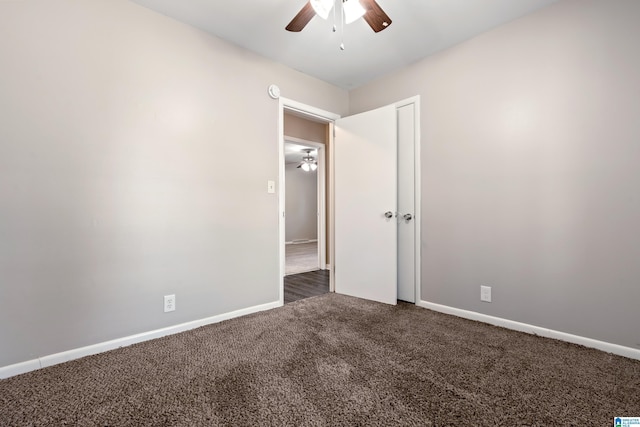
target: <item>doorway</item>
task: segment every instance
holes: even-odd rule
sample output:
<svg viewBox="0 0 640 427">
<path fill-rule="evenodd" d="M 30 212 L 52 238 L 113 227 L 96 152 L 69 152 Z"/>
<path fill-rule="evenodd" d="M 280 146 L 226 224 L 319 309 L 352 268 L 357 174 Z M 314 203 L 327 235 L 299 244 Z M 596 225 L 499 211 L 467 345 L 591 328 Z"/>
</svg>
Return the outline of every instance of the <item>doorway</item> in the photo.
<svg viewBox="0 0 640 427">
<path fill-rule="evenodd" d="M 284 190 L 284 228 L 285 250 L 284 285 L 284 304 L 329 292 L 329 277 L 327 269 L 327 233 L 326 221 L 327 191 L 326 154 L 328 142 L 328 123 L 309 119 L 287 111 L 284 115 L 284 180 L 282 186 Z"/>
<path fill-rule="evenodd" d="M 324 143 L 305 140 L 285 135 L 284 149 L 285 173 L 284 187 L 285 191 L 285 275 L 300 273 L 321 269 L 326 269 L 326 215 L 322 215 L 321 210 L 326 206 L 325 175 L 325 147 Z"/>
<path fill-rule="evenodd" d="M 413 270 L 406 274 L 396 274 L 395 279 L 385 280 L 386 286 L 394 286 L 393 294 L 407 301 L 414 302 L 419 301 L 420 267 L 420 164 L 419 97 L 415 97 L 393 104 L 398 113 L 398 120 L 406 121 L 407 118 L 411 118 L 409 125 L 404 127 L 404 130 L 394 128 L 396 132 L 409 136 L 410 156 L 405 156 L 404 165 L 394 164 L 394 168 L 406 169 L 407 164 L 411 165 L 412 173 L 413 189 L 404 192 L 414 196 L 410 207 L 404 206 L 397 199 L 393 204 L 393 223 L 397 225 L 397 235 L 407 234 L 408 229 L 413 238 L 408 241 L 401 237 L 402 241 L 397 244 L 407 249 L 401 254 L 404 260 L 410 257 L 411 263 L 399 262 L 400 251 L 393 251 L 394 257 L 385 261 L 397 265 L 402 264 L 405 273 L 407 268 Z M 304 117 L 329 124 L 329 139 L 330 144 L 327 148 L 327 173 L 328 181 L 327 190 L 328 194 L 327 201 L 328 212 L 327 217 L 328 235 L 327 267 L 329 267 L 330 291 L 342 292 L 336 284 L 335 270 L 341 266 L 335 266 L 337 238 L 335 227 L 335 193 L 337 184 L 334 177 L 336 164 L 334 143 L 335 129 L 340 121 L 338 115 L 287 99 L 280 97 L 280 142 L 281 158 L 283 159 L 284 144 L 283 117 L 285 112 L 293 112 Z M 284 279 L 284 229 L 284 197 L 281 185 L 280 204 L 281 213 L 280 224 L 281 244 L 280 253 L 282 278 Z M 284 161 L 280 166 L 280 182 L 284 181 Z M 281 285 L 281 302 L 284 303 L 284 280 Z M 339 233 L 343 236 L 352 233 L 347 227 Z M 401 281 L 405 284 L 405 291 L 400 291 Z M 408 224 L 412 225 L 402 232 L 401 227 Z M 406 214 L 410 214 L 411 219 L 407 219 Z M 365 298 L 367 295 L 354 295 Z M 398 181 L 404 179 L 398 175 Z M 412 108 L 402 108 L 410 105 Z M 379 213 L 383 215 L 389 212 Z M 349 265 L 343 262 L 343 266 Z"/>
</svg>

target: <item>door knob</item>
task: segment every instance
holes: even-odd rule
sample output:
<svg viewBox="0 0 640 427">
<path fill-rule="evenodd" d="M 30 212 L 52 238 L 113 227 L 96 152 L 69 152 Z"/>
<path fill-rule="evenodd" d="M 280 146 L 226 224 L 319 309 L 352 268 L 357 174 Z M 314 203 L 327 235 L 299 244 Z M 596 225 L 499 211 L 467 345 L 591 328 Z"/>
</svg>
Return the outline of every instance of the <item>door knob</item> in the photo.
<svg viewBox="0 0 640 427">
<path fill-rule="evenodd" d="M 388 219 L 389 219 L 393 217 L 393 213 L 392 211 L 388 211 L 383 215 Z"/>
<path fill-rule="evenodd" d="M 413 219 L 412 214 L 408 213 L 403 216 L 404 220 L 409 221 Z"/>
</svg>

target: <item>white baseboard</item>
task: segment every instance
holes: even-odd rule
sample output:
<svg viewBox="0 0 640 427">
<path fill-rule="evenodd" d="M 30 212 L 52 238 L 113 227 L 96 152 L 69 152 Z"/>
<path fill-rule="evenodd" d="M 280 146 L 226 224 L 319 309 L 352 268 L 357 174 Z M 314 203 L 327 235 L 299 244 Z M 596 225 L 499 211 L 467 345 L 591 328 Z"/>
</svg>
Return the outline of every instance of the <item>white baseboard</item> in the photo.
<svg viewBox="0 0 640 427">
<path fill-rule="evenodd" d="M 199 327 L 250 314 L 283 306 L 279 301 L 246 308 L 202 319 L 125 337 L 88 346 L 70 350 L 7 366 L 0 367 L 0 379 L 6 378 L 50 366 L 87 356 L 154 339 L 182 332 Z"/>
<path fill-rule="evenodd" d="M 325 269 L 330 271 L 331 270 L 331 266 L 330 264 L 326 264 L 326 265 Z"/>
<path fill-rule="evenodd" d="M 640 360 L 640 350 L 629 347 L 619 345 L 558 331 L 492 316 L 429 302 L 421 300 L 415 305 L 439 312 L 477 321 L 518 331 L 577 344 L 611 353 L 629 358 Z"/>
<path fill-rule="evenodd" d="M 0 379 L 8 378 L 17 375 L 40 369 L 41 365 L 39 359 L 31 360 L 15 364 L 3 367 L 0 367 Z"/>
</svg>

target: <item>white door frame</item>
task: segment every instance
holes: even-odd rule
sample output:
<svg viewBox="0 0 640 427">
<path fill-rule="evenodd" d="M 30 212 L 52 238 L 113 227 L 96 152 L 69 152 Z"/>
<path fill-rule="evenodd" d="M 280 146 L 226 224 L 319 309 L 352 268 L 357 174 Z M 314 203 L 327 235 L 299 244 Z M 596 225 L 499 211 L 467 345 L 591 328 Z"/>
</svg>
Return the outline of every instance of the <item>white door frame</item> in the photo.
<svg viewBox="0 0 640 427">
<path fill-rule="evenodd" d="M 299 102 L 282 97 L 279 97 L 279 104 L 278 139 L 279 143 L 279 187 L 278 191 L 279 219 L 279 257 L 280 261 L 279 290 L 279 301 L 280 305 L 284 305 L 284 281 L 286 256 L 285 241 L 285 187 L 283 184 L 285 181 L 285 171 L 284 148 L 285 137 L 284 132 L 284 115 L 285 111 L 293 112 L 304 117 L 318 121 L 324 122 L 330 124 L 329 141 L 329 145 L 332 145 L 333 139 L 333 121 L 341 117 L 340 115 L 313 107 Z M 333 251 L 333 211 L 332 200 L 329 200 L 329 217 L 331 220 L 331 225 L 329 230 L 330 242 L 330 246 L 329 253 L 331 258 Z M 329 170 L 330 182 L 333 183 L 332 171 L 333 169 L 333 160 L 331 155 L 328 164 Z M 334 291 L 333 275 L 330 270 L 330 291 Z"/>
<path fill-rule="evenodd" d="M 317 213 L 316 217 L 317 233 L 318 266 L 322 270 L 326 269 L 326 194 L 326 144 L 284 135 L 284 143 L 288 142 L 296 144 L 315 148 L 317 151 L 317 165 L 318 165 L 316 178 L 317 182 Z M 283 183 L 286 191 L 286 179 Z M 285 222 L 286 224 L 286 217 L 284 217 Z"/>
<path fill-rule="evenodd" d="M 418 95 L 400 101 L 395 103 L 396 109 L 409 105 L 414 105 L 414 203 L 415 214 L 413 219 L 415 228 L 414 231 L 415 237 L 414 254 L 415 286 L 414 305 L 420 301 L 421 289 L 421 160 L 421 154 L 420 103 L 420 96 Z"/>
<path fill-rule="evenodd" d="M 421 161 L 420 97 L 419 95 L 395 102 L 396 109 L 414 103 L 415 157 L 414 161 L 415 165 L 415 249 L 414 253 L 415 259 L 415 298 L 416 304 L 420 301 L 421 271 Z M 310 119 L 322 121 L 329 124 L 329 147 L 334 147 L 333 135 L 334 137 L 333 122 L 341 117 L 340 115 L 330 112 L 286 98 L 279 97 L 279 118 L 278 127 L 279 149 L 279 183 L 284 183 L 285 175 L 284 148 L 284 114 L 285 110 L 296 113 Z M 285 200 L 284 185 L 279 185 L 278 195 L 279 199 L 279 224 L 280 246 L 279 250 L 280 268 L 279 299 L 280 305 L 284 305 L 285 244 Z M 329 219 L 330 223 L 329 232 L 330 239 L 329 246 L 329 259 L 327 263 L 331 265 L 334 252 L 334 209 L 332 197 L 329 201 Z M 334 182 L 333 175 L 334 167 L 333 150 L 331 148 L 327 165 L 330 179 L 330 195 L 334 194 L 333 188 Z M 330 291 L 335 292 L 333 268 L 330 268 Z"/>
</svg>

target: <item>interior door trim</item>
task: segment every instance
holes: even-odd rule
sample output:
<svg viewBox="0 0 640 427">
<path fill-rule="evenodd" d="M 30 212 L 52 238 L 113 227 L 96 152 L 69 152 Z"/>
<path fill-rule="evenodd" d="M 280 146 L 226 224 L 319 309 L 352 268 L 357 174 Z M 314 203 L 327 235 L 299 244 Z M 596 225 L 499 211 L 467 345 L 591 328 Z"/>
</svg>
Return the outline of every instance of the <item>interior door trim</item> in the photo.
<svg viewBox="0 0 640 427">
<path fill-rule="evenodd" d="M 396 109 L 413 104 L 414 109 L 414 196 L 415 212 L 412 219 L 415 224 L 415 243 L 414 247 L 415 267 L 415 305 L 421 300 L 421 240 L 421 152 L 420 101 L 420 94 L 400 101 L 395 103 Z"/>
</svg>

